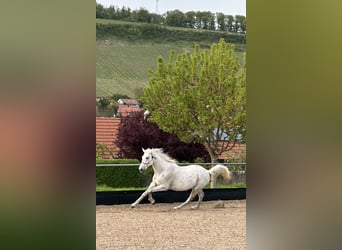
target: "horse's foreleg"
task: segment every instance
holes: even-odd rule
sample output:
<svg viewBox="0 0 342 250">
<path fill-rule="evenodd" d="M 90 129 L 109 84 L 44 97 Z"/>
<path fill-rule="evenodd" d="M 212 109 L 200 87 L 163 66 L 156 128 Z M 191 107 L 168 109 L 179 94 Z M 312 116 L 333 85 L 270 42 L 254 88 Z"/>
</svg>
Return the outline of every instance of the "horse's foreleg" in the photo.
<svg viewBox="0 0 342 250">
<path fill-rule="evenodd" d="M 144 199 L 145 196 L 149 194 L 151 189 L 156 185 L 154 182 L 152 182 L 147 189 L 146 191 L 145 189 L 145 193 L 144 191 L 139 198 L 133 203 L 132 202 L 131 207 L 134 207 L 140 203 L 142 199 Z"/>
<path fill-rule="evenodd" d="M 143 192 L 143 193 L 135 202 L 131 204 L 131 207 L 134 207 L 140 203 L 146 196 L 151 194 L 152 192 L 163 191 L 167 190 L 168 188 L 166 186 L 162 185 L 156 186 L 156 185 L 153 181 L 145 192 Z M 154 200 L 153 197 L 152 199 Z M 151 196 L 152 198 L 152 195 Z"/>
<path fill-rule="evenodd" d="M 152 196 L 152 193 L 149 193 L 148 196 L 148 200 L 149 200 L 151 204 L 155 204 L 155 200 Z"/>
<path fill-rule="evenodd" d="M 143 198 L 147 195 L 148 195 L 149 191 L 149 189 L 148 189 L 144 192 L 143 192 L 141 196 L 133 203 L 131 205 L 132 208 L 139 204 Z"/>
</svg>

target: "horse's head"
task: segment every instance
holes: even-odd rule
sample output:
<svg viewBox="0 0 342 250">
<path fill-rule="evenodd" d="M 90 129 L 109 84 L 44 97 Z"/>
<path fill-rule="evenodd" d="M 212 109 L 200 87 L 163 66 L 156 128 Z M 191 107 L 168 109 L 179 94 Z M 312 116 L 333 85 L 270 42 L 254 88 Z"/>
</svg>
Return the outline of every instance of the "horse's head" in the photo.
<svg viewBox="0 0 342 250">
<path fill-rule="evenodd" d="M 145 171 L 148 167 L 152 165 L 153 163 L 154 158 L 152 154 L 152 149 L 146 149 L 146 150 L 142 148 L 142 149 L 144 153 L 142 157 L 142 159 L 141 163 L 139 167 L 139 171 L 141 172 Z"/>
</svg>

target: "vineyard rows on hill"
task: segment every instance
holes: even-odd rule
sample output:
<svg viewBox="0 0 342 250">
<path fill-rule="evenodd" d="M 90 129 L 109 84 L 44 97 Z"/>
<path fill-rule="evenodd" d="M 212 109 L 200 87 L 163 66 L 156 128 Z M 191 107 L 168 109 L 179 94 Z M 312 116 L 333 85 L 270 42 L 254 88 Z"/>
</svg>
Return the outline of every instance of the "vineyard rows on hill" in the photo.
<svg viewBox="0 0 342 250">
<path fill-rule="evenodd" d="M 157 59 L 160 56 L 167 59 L 171 50 L 174 50 L 179 53 L 192 49 L 191 47 L 185 48 L 174 45 L 152 44 L 145 44 L 141 45 L 137 44 L 131 44 L 119 43 L 114 41 L 109 44 L 103 44 L 97 45 L 96 74 L 96 92 L 97 96 L 108 96 L 114 93 L 126 94 L 129 96 L 134 97 L 133 89 L 137 87 L 143 87 L 147 84 L 149 76 L 147 70 L 150 68 L 155 70 Z"/>
<path fill-rule="evenodd" d="M 105 97 L 114 94 L 123 94 L 133 98 L 138 98 L 136 89 L 141 89 L 148 84 L 149 75 L 147 69 L 155 69 L 157 64 L 157 58 L 160 56 L 167 60 L 172 50 L 178 53 L 191 52 L 195 44 L 199 44 L 203 48 L 209 48 L 213 41 L 218 42 L 218 38 L 221 34 L 234 41 L 241 41 L 241 35 L 210 31 L 199 31 L 191 29 L 167 27 L 150 26 L 145 24 L 122 22 L 118 21 L 97 19 L 96 64 L 96 93 L 97 97 Z M 239 42 L 235 44 L 236 48 L 236 55 L 242 59 L 245 48 L 245 44 Z M 159 36 L 153 32 L 163 32 Z M 136 31 L 132 33 L 131 29 Z"/>
</svg>

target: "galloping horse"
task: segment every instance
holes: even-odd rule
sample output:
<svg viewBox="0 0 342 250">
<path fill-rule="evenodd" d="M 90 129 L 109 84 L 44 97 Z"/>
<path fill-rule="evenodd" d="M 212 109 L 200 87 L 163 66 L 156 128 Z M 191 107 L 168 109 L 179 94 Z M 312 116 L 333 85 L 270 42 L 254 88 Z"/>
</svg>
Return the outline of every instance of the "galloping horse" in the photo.
<svg viewBox="0 0 342 250">
<path fill-rule="evenodd" d="M 198 165 L 178 166 L 175 160 L 172 159 L 159 148 L 150 148 L 146 149 L 142 149 L 144 153 L 139 167 L 139 171 L 142 172 L 150 166 L 153 166 L 154 174 L 151 183 L 147 189 L 135 202 L 130 205 L 134 207 L 140 203 L 144 197 L 148 196 L 149 201 L 154 205 L 155 201 L 152 196 L 153 192 L 170 190 L 181 191 L 192 190 L 187 200 L 178 206 L 174 207 L 174 209 L 178 209 L 182 207 L 193 200 L 196 195 L 199 197 L 198 202 L 191 208 L 199 208 L 200 204 L 203 199 L 204 195 L 203 189 L 209 182 L 211 179 L 211 187 L 213 187 L 213 183 L 215 182 L 218 175 L 222 175 L 224 180 L 227 181 L 231 179 L 231 172 L 225 167 L 221 165 L 217 165 L 208 170 Z"/>
</svg>

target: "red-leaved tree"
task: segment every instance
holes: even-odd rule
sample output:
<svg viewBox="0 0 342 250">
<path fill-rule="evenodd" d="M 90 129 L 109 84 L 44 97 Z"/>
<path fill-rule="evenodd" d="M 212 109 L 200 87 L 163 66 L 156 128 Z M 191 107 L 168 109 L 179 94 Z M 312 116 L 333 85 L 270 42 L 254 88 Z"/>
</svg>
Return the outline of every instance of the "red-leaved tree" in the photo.
<svg viewBox="0 0 342 250">
<path fill-rule="evenodd" d="M 144 119 L 143 113 L 135 112 L 129 116 L 122 118 L 120 124 L 117 138 L 114 143 L 119 149 L 119 156 L 125 158 L 134 158 L 140 160 L 143 153 L 141 148 L 163 148 L 166 153 L 180 162 L 184 161 L 187 162 L 193 162 L 197 158 L 201 158 L 206 162 L 210 161 L 210 156 L 203 145 L 196 143 L 185 143 L 180 141 L 177 136 L 163 131 L 154 123 L 149 122 L 148 119 Z"/>
</svg>

